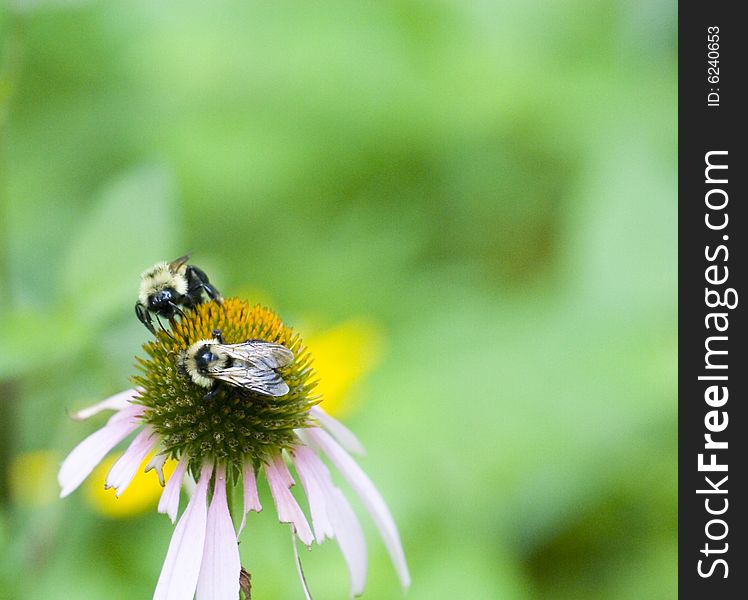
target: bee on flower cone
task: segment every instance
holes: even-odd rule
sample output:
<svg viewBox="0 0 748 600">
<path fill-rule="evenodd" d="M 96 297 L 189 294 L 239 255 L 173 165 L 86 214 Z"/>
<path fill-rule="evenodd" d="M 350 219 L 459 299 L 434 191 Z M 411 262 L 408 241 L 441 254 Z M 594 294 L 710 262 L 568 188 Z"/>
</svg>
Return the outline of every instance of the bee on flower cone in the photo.
<svg viewBox="0 0 748 600">
<path fill-rule="evenodd" d="M 73 416 L 83 420 L 105 410 L 115 411 L 105 425 L 78 444 L 64 461 L 57 477 L 63 498 L 73 492 L 116 445 L 135 434 L 123 455 L 113 464 L 105 483 L 120 495 L 132 481 L 145 457 L 153 455 L 146 468 L 160 472 L 168 458 L 177 462 L 161 493 L 157 511 L 167 514 L 176 525 L 153 597 L 158 600 L 237 600 L 242 584 L 238 538 L 245 526 L 248 512 L 262 510 L 256 485 L 263 478 L 267 483 L 280 521 L 291 525 L 294 536 L 307 547 L 329 538 L 337 541 L 349 570 L 352 596 L 364 592 L 367 568 L 366 546 L 359 520 L 341 490 L 333 482 L 326 460 L 335 467 L 358 495 L 380 533 L 404 588 L 410 585 L 410 577 L 396 525 L 380 493 L 350 454 L 362 454 L 362 446 L 353 433 L 318 407 L 321 398 L 315 394 L 316 377 L 311 356 L 299 336 L 271 310 L 236 299 L 200 303 L 172 324 L 171 332 L 157 331 L 154 340 L 143 346 L 147 357 L 138 359 L 139 374 L 133 378 L 137 388 L 119 393 Z M 271 395 L 248 386 L 224 384 L 206 401 L 206 387 L 197 384 L 181 364 L 185 351 L 201 340 L 215 340 L 214 331 L 219 330 L 224 344 L 241 344 L 250 339 L 284 347 L 294 358 L 269 369 L 289 388 L 284 395 Z M 243 504 L 239 525 L 233 522 L 227 499 L 235 485 L 243 488 Z M 295 471 L 307 499 L 311 524 L 289 489 L 296 483 L 290 469 Z M 180 493 L 187 477 L 196 481 L 190 500 L 177 522 Z"/>
</svg>

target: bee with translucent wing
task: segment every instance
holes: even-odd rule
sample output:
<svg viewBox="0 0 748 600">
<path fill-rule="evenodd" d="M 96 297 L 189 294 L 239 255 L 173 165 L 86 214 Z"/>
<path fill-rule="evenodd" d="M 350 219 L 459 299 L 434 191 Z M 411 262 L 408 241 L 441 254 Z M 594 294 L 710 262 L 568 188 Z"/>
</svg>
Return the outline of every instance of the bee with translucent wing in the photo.
<svg viewBox="0 0 748 600">
<path fill-rule="evenodd" d="M 221 332 L 215 329 L 212 339 L 199 340 L 182 353 L 178 362 L 180 370 L 197 385 L 209 389 L 203 399 L 210 400 L 220 391 L 221 383 L 255 392 L 263 395 L 277 397 L 286 395 L 289 391 L 289 387 L 277 370 L 292 363 L 294 359 L 293 352 L 281 344 L 273 343 L 253 338 L 237 344 L 225 344 Z"/>
<path fill-rule="evenodd" d="M 196 266 L 187 263 L 191 255 L 185 255 L 169 263 L 161 262 L 154 265 L 142 273 L 138 301 L 135 305 L 135 311 L 138 318 L 154 335 L 155 330 L 150 313 L 155 313 L 157 317 L 173 318 L 175 314 L 183 314 L 182 308 L 191 308 L 203 302 L 203 292 L 212 300 L 223 302 L 220 293 L 210 282 L 206 274 Z"/>
</svg>

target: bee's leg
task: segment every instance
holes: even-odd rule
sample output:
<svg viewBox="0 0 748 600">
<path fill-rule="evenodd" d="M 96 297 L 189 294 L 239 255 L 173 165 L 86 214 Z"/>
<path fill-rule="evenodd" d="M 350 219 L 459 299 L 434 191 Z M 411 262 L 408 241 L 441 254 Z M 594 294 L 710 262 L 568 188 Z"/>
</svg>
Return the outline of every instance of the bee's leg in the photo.
<svg viewBox="0 0 748 600">
<path fill-rule="evenodd" d="M 156 331 L 154 326 L 149 312 L 145 306 L 138 301 L 135 305 L 135 311 L 136 315 L 140 321 L 142 323 L 147 327 L 152 334 L 156 335 Z"/>
<path fill-rule="evenodd" d="M 184 313 L 178 305 L 173 302 L 169 302 L 170 306 L 173 311 L 177 313 L 182 317 L 185 317 Z"/>
<path fill-rule="evenodd" d="M 160 317 L 157 312 L 156 317 L 156 318 L 162 331 L 170 338 L 174 341 L 174 337 L 170 334 L 169 330 L 164 327 L 162 322 L 160 321 Z M 173 326 L 173 318 L 168 319 Z"/>
<path fill-rule="evenodd" d="M 223 298 L 220 293 L 213 285 L 206 281 L 203 284 L 203 288 L 211 299 L 215 301 L 219 304 L 223 304 Z"/>
<path fill-rule="evenodd" d="M 210 282 L 207 275 L 202 270 L 197 267 L 191 265 L 187 267 L 187 272 L 186 274 L 190 283 L 190 292 L 193 288 L 193 284 L 197 286 L 197 290 L 204 290 L 210 299 L 216 301 L 220 304 L 223 299 L 220 293 Z"/>
<path fill-rule="evenodd" d="M 212 332 L 212 337 L 217 340 L 219 344 L 224 344 L 224 341 L 222 335 L 222 331 L 219 329 L 214 329 Z"/>
<path fill-rule="evenodd" d="M 220 384 L 217 382 L 215 382 L 211 389 L 204 395 L 203 400 L 207 402 L 210 401 L 219 393 L 220 389 Z"/>
<path fill-rule="evenodd" d="M 185 276 L 187 280 L 187 290 L 181 301 L 184 305 L 188 305 L 193 308 L 202 302 L 203 298 L 202 294 L 203 290 L 202 282 L 196 274 L 195 272 L 195 268 L 190 265 L 188 265 L 185 272 Z"/>
</svg>

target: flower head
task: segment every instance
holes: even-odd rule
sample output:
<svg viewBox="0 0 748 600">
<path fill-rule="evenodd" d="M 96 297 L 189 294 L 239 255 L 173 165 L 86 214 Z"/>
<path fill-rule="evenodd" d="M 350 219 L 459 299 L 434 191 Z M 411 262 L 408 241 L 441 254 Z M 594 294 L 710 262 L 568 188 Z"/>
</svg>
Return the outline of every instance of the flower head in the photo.
<svg viewBox="0 0 748 600">
<path fill-rule="evenodd" d="M 138 360 L 140 373 L 133 378 L 138 388 L 123 392 L 75 414 L 74 418 L 85 419 L 103 410 L 115 410 L 106 424 L 83 441 L 67 456 L 58 474 L 62 497 L 72 493 L 117 444 L 134 434 L 129 446 L 108 472 L 105 486 L 116 490 L 117 497 L 130 485 L 143 462 L 151 455 L 145 470 L 156 469 L 163 487 L 157 510 L 177 521 L 181 489 L 188 478 L 195 481 L 193 494 L 177 523 L 154 594 L 154 599 L 189 600 L 196 595 L 198 599 L 234 600 L 239 597 L 241 567 L 237 538 L 245 526 L 248 512 L 262 510 L 257 489 L 258 477 L 267 481 L 280 522 L 289 523 L 296 537 L 307 546 L 331 537 L 337 541 L 349 568 L 352 595 L 363 593 L 367 562 L 366 547 L 358 519 L 320 455 L 326 456 L 359 495 L 380 532 L 404 587 L 411 582 L 397 530 L 385 501 L 348 452 L 362 453 L 361 444 L 349 430 L 317 406 L 321 398 L 314 393 L 316 382 L 311 357 L 299 337 L 270 310 L 230 298 L 222 303 L 208 302 L 186 311 L 180 322 L 172 321 L 171 332 L 159 331 L 155 340 L 143 346 L 148 357 Z M 289 388 L 284 396 L 269 396 L 236 385 L 225 385 L 211 397 L 183 371 L 183 352 L 198 341 L 209 338 L 219 328 L 226 344 L 238 344 L 250 339 L 281 344 L 294 353 L 293 361 L 277 370 Z M 234 486 L 243 487 L 243 508 L 237 534 L 228 502 Z M 307 498 L 312 525 L 290 491 L 295 482 L 289 467 L 295 471 Z M 167 480 L 164 476 L 163 465 L 170 459 L 176 464 Z"/>
<path fill-rule="evenodd" d="M 220 305 L 214 302 L 200 304 L 179 323 L 175 323 L 170 334 L 160 330 L 155 341 L 144 346 L 148 359 L 138 361 L 142 374 L 133 378 L 141 390 L 138 401 L 145 409 L 142 417 L 160 438 L 163 452 L 173 458 L 189 457 L 190 471 L 197 476 L 204 460 L 219 461 L 226 465 L 231 475 L 239 474 L 247 461 L 258 464 L 267 462 L 281 450 L 293 448 L 296 438 L 295 429 L 307 426 L 309 419 L 309 409 L 322 399 L 312 394 L 316 383 L 309 353 L 304 347 L 298 334 L 284 324 L 274 312 L 258 305 L 252 307 L 238 299 L 228 299 Z M 220 396 L 212 401 L 204 401 L 206 389 L 193 383 L 180 369 L 180 357 L 185 350 L 197 342 L 211 337 L 214 329 L 220 330 L 226 343 L 231 344 L 256 339 L 282 344 L 294 353 L 294 362 L 280 370 L 290 392 L 281 397 L 267 396 L 235 386 L 223 386 Z"/>
</svg>

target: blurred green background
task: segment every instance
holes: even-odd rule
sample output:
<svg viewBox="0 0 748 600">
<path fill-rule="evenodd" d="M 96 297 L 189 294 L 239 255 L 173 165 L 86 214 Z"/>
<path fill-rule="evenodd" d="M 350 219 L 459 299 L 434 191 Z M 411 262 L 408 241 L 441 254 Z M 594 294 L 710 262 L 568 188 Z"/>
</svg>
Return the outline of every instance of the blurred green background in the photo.
<svg viewBox="0 0 748 600">
<path fill-rule="evenodd" d="M 73 423 L 66 413 L 125 388 L 147 333 L 132 315 L 140 270 L 189 251 L 224 293 L 269 303 L 327 356 L 328 383 L 339 376 L 334 411 L 360 436 L 369 452 L 360 462 L 383 492 L 397 520 L 414 580 L 408 599 L 674 598 L 676 593 L 676 133 L 675 6 L 665 1 L 461 2 L 456 0 L 304 3 L 17 0 L 0 9 L 0 540 L 1 599 L 150 598 L 173 528 L 151 505 L 119 516 L 101 509 L 86 486 L 65 500 L 57 500 L 56 467 L 70 448 L 104 421 Z M 240 548 L 258 599 L 301 599 L 286 529 L 278 525 L 265 490 L 266 511 L 251 519 Z M 316 598 L 347 598 L 347 573 L 336 546 L 330 542 L 302 556 Z M 371 522 L 359 509 L 371 549 L 367 598 L 401 598 L 398 583 Z"/>
</svg>

